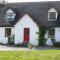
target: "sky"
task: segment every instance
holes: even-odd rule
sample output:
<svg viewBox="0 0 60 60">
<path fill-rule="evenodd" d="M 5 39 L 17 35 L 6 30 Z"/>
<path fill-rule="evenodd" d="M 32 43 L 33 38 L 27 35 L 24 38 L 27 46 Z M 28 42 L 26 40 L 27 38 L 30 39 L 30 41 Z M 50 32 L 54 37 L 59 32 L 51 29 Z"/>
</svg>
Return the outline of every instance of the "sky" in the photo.
<svg viewBox="0 0 60 60">
<path fill-rule="evenodd" d="M 6 0 L 9 2 L 37 2 L 48 1 L 60 1 L 60 0 Z"/>
</svg>

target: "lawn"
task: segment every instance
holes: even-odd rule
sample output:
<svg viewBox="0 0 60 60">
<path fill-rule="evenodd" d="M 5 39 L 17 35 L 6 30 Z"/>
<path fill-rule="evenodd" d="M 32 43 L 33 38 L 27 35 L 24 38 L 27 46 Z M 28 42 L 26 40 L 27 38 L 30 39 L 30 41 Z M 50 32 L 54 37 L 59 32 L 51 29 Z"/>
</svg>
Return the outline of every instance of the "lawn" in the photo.
<svg viewBox="0 0 60 60">
<path fill-rule="evenodd" d="M 60 60 L 60 50 L 38 50 L 34 51 L 12 51 L 2 52 L 1 50 L 0 55 L 0 60 Z"/>
</svg>

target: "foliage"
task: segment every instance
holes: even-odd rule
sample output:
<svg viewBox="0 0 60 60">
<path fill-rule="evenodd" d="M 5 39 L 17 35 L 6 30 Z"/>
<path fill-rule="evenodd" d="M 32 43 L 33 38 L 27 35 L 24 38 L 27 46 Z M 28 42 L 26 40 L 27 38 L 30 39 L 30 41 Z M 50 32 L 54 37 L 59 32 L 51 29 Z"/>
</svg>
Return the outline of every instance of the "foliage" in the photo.
<svg viewBox="0 0 60 60">
<path fill-rule="evenodd" d="M 14 45 L 16 47 L 21 47 L 23 45 L 19 43 Z"/>
<path fill-rule="evenodd" d="M 54 44 L 55 43 L 55 39 L 53 38 L 51 38 L 51 40 L 53 43 Z"/>
<path fill-rule="evenodd" d="M 8 44 L 11 45 L 11 39 L 12 38 L 8 37 Z"/>
<path fill-rule="evenodd" d="M 14 44 L 14 35 L 12 35 L 8 37 L 8 44 L 11 44 L 9 45 Z"/>
<path fill-rule="evenodd" d="M 53 46 L 56 47 L 60 47 L 60 42 L 54 42 Z"/>
<path fill-rule="evenodd" d="M 44 38 L 47 31 L 47 28 L 43 26 L 41 27 L 39 27 L 39 46 L 41 46 L 45 45 L 46 39 L 47 38 Z"/>
<path fill-rule="evenodd" d="M 32 49 L 30 48 L 32 48 L 32 44 L 28 44 L 28 48 Z"/>
</svg>

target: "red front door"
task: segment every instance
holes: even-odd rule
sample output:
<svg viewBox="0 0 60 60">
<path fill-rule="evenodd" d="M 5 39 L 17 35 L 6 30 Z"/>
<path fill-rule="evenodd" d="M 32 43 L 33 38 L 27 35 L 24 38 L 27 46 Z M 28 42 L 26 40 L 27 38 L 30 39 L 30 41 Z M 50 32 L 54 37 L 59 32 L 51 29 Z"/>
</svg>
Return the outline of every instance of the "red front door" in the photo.
<svg viewBox="0 0 60 60">
<path fill-rule="evenodd" d="M 24 42 L 28 43 L 29 41 L 29 33 L 30 29 L 28 28 L 24 28 Z"/>
</svg>

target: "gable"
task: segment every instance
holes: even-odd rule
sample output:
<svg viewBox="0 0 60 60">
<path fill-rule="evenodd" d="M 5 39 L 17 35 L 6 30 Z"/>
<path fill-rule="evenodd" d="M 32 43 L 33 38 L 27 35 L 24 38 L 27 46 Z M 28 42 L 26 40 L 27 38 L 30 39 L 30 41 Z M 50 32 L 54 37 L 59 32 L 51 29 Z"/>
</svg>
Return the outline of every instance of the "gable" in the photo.
<svg viewBox="0 0 60 60">
<path fill-rule="evenodd" d="M 27 27 L 32 27 L 32 26 L 36 27 L 34 26 L 39 27 L 37 25 L 31 17 L 27 14 L 26 14 L 20 19 L 19 20 L 16 24 L 15 26 L 19 26 L 19 25 Z"/>
<path fill-rule="evenodd" d="M 57 12 L 55 8 L 50 8 L 48 12 Z"/>
<path fill-rule="evenodd" d="M 14 13 L 13 10 L 9 9 L 5 12 L 8 13 Z"/>
</svg>

